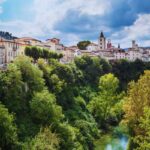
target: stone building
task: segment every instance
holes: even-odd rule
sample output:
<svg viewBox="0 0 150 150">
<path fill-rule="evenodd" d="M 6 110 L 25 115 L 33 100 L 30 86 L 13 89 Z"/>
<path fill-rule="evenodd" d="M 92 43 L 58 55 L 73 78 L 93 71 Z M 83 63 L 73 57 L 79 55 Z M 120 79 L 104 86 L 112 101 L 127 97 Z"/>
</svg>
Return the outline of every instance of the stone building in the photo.
<svg viewBox="0 0 150 150">
<path fill-rule="evenodd" d="M 102 31 L 100 34 L 99 40 L 98 38 L 98 42 L 99 50 L 105 50 L 106 48 L 106 39 Z"/>
</svg>

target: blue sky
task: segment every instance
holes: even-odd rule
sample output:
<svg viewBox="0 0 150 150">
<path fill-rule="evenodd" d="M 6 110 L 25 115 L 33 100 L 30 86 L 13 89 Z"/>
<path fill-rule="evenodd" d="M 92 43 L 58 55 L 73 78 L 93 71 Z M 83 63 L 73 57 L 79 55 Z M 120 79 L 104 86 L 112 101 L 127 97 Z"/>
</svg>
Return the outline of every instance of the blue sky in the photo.
<svg viewBox="0 0 150 150">
<path fill-rule="evenodd" d="M 131 40 L 136 40 L 142 46 L 150 46 L 150 0 L 0 0 L 0 30 L 8 31 L 12 33 L 16 36 L 22 37 L 25 36 L 38 38 L 43 40 L 48 38 L 55 37 L 61 38 L 62 42 L 68 45 L 76 44 L 79 40 L 89 40 L 97 42 L 98 37 L 101 30 L 103 30 L 108 39 L 111 39 L 115 46 L 120 43 L 122 47 L 127 47 L 131 45 Z"/>
</svg>

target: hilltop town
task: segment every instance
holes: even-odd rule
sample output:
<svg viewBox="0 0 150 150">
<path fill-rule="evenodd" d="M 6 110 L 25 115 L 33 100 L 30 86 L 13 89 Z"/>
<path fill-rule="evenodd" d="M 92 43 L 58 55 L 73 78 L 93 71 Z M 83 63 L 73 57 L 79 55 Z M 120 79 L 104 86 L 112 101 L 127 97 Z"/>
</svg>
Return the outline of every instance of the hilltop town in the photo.
<svg viewBox="0 0 150 150">
<path fill-rule="evenodd" d="M 42 41 L 31 37 L 24 37 L 20 38 L 14 37 L 10 34 L 7 32 L 2 32 L 1 30 L 0 35 L 0 66 L 2 66 L 9 63 L 14 60 L 17 56 L 24 55 L 25 55 L 25 48 L 28 46 L 35 46 L 41 48 L 45 48 L 52 51 L 63 54 L 63 58 L 60 61 L 63 63 L 68 63 L 73 61 L 75 57 L 86 55 L 93 57 L 94 56 L 98 56 L 105 59 L 109 61 L 113 61 L 121 59 L 126 59 L 130 61 L 134 61 L 137 59 L 139 59 L 145 62 L 146 62 L 150 61 L 150 48 L 139 47 L 135 40 L 132 41 L 132 46 L 126 50 L 120 47 L 120 44 L 118 44 L 118 48 L 112 45 L 111 40 L 107 40 L 103 32 L 101 32 L 97 43 L 93 43 L 93 42 L 88 45 L 85 50 L 80 50 L 77 45 L 68 47 L 61 44 L 60 39 L 56 38 L 47 39 L 46 41 Z"/>
</svg>

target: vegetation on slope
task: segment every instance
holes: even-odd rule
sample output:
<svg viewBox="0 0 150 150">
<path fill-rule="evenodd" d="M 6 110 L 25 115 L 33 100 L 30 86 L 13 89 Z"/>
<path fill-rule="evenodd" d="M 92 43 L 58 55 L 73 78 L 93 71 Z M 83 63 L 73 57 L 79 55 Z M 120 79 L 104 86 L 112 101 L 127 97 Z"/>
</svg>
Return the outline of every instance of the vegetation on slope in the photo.
<svg viewBox="0 0 150 150">
<path fill-rule="evenodd" d="M 37 57 L 30 55 L 33 59 L 25 56 L 23 57 L 18 57 L 13 63 L 9 64 L 7 70 L 0 72 L 0 145 L 0 149 L 25 149 L 56 150 L 54 149 L 61 150 L 93 150 L 95 140 L 101 137 L 101 132 L 106 132 L 113 126 L 117 126 L 124 118 L 124 116 L 130 130 L 130 134 L 133 139 L 131 143 L 131 147 L 140 147 L 143 140 L 148 142 L 147 135 L 149 135 L 149 125 L 147 121 L 149 120 L 149 112 L 146 106 L 149 106 L 149 71 L 145 72 L 144 76 L 139 79 L 139 75 L 143 75 L 144 70 L 150 70 L 150 63 L 144 63 L 138 60 L 132 63 L 124 60 L 111 64 L 101 58 L 84 56 L 76 59 L 72 64 L 60 64 L 58 57 L 49 57 L 41 55 Z M 134 79 L 135 82 L 130 83 L 130 87 L 127 91 L 127 84 Z M 34 58 L 36 63 L 32 63 Z M 128 94 L 126 95 L 126 90 Z"/>
</svg>

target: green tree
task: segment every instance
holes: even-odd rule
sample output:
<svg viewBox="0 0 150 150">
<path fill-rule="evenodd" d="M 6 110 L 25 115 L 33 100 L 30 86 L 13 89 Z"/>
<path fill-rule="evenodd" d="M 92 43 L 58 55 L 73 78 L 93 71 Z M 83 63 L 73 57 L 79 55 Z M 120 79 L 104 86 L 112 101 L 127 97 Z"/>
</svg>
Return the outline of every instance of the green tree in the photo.
<svg viewBox="0 0 150 150">
<path fill-rule="evenodd" d="M 147 107 L 145 107 L 144 110 L 143 118 L 142 116 L 139 120 L 139 132 L 137 136 L 135 136 L 133 141 L 138 145 L 136 149 L 137 150 L 146 150 L 150 149 L 150 109 Z"/>
<path fill-rule="evenodd" d="M 0 74 L 0 97 L 2 102 L 6 105 L 10 112 L 14 112 L 18 114 L 23 109 L 24 105 L 24 83 L 22 81 L 22 76 L 21 72 L 17 67 L 17 66 L 13 64 L 9 64 L 6 71 L 1 71 Z"/>
<path fill-rule="evenodd" d="M 70 85 L 75 82 L 75 76 L 72 69 L 69 65 L 65 65 L 60 63 L 56 63 L 53 69 L 52 74 L 56 74 L 60 79 L 65 81 L 68 85 Z"/>
<path fill-rule="evenodd" d="M 20 56 L 22 57 L 18 57 L 14 62 L 14 63 L 18 68 L 21 72 L 22 76 L 22 79 L 25 85 L 25 89 L 26 93 L 28 92 L 29 94 L 33 94 L 34 91 L 40 91 L 44 89 L 45 83 L 43 77 L 43 72 L 35 65 L 31 63 L 31 59 L 25 56 Z"/>
<path fill-rule="evenodd" d="M 140 118 L 144 116 L 144 111 L 145 107 L 146 107 L 150 108 L 150 75 L 150 71 L 145 71 L 144 75 L 140 77 L 140 79 L 135 83 L 136 82 L 131 82 L 129 87 L 127 97 L 125 99 L 124 109 L 125 113 L 125 119 L 124 121 L 129 124 L 127 125 L 129 126 L 131 133 L 130 131 L 131 136 L 134 136 L 139 134 L 139 124 Z"/>
<path fill-rule="evenodd" d="M 80 41 L 77 45 L 80 50 L 86 50 L 86 47 L 90 44 L 92 43 L 89 41 Z"/>
<path fill-rule="evenodd" d="M 36 62 L 38 58 L 39 59 L 43 54 L 43 50 L 40 48 L 33 46 L 31 47 L 26 47 L 25 50 L 25 54 L 28 56 L 33 58 L 34 60 L 34 62 Z"/>
<path fill-rule="evenodd" d="M 140 75 L 142 75 L 143 74 L 146 67 L 146 64 L 140 60 L 137 60 L 133 62 L 130 62 L 126 60 L 119 60 L 112 64 L 112 72 L 117 78 L 118 76 L 118 78 L 120 82 L 120 89 L 123 90 L 127 90 L 127 86 L 129 82 L 134 81 L 132 80 L 137 81 L 139 79 Z"/>
<path fill-rule="evenodd" d="M 54 67 L 47 64 L 45 62 L 43 59 L 39 59 L 38 61 L 38 65 L 39 67 L 43 72 L 43 76 L 46 82 L 46 84 L 49 89 L 49 91 L 50 91 L 56 94 L 57 95 L 62 91 L 64 84 L 64 80 L 61 80 L 58 75 L 53 73 L 53 71 Z"/>
<path fill-rule="evenodd" d="M 49 93 L 47 90 L 43 90 L 42 92 L 38 92 L 34 94 L 32 101 L 30 102 L 31 112 L 32 117 L 36 120 L 35 121 L 40 123 L 49 125 L 60 121 L 63 117 L 62 110 L 62 108 L 56 104 L 56 100 L 54 95 Z"/>
<path fill-rule="evenodd" d="M 31 57 L 32 57 L 32 52 L 31 47 L 26 47 L 25 50 L 25 55 Z"/>
<path fill-rule="evenodd" d="M 5 106 L 0 103 L 0 148 L 5 149 L 12 149 L 16 144 L 17 146 L 18 141 L 17 136 L 17 128 L 15 124 L 14 123 L 14 117 L 13 115 L 9 113 L 7 108 L 5 108 Z"/>
<path fill-rule="evenodd" d="M 56 128 L 56 132 L 59 136 L 61 140 L 60 145 L 60 149 L 68 150 L 72 150 L 76 149 L 79 150 L 83 150 L 83 146 L 82 145 L 79 141 L 78 137 L 80 136 L 79 130 L 76 128 L 67 123 L 60 123 L 62 124 L 58 124 L 58 126 Z"/>
<path fill-rule="evenodd" d="M 103 59 L 102 59 L 98 57 L 83 56 L 83 57 L 79 58 L 81 57 L 75 59 L 75 63 L 78 69 L 79 68 L 83 73 L 83 77 L 84 75 L 83 81 L 84 83 L 94 85 L 92 86 L 97 86 L 98 81 L 100 76 L 104 75 L 105 74 L 110 72 L 111 71 L 111 67 L 109 63 Z"/>
<path fill-rule="evenodd" d="M 29 142 L 26 142 L 25 146 L 22 148 L 25 150 L 29 149 L 32 150 L 58 150 L 59 148 L 60 139 L 59 138 L 57 134 L 52 132 L 50 128 L 46 127 L 47 128 L 41 128 L 40 132 L 35 136 L 36 137 Z"/>
<path fill-rule="evenodd" d="M 42 58 L 46 60 L 54 58 L 52 59 L 58 59 L 58 60 L 62 58 L 63 56 L 63 54 L 59 54 L 55 52 L 51 51 L 48 49 L 43 48 L 43 49 L 38 47 L 32 46 L 31 47 L 27 47 L 25 48 L 25 52 L 26 56 L 32 57 L 33 58 L 35 63 L 36 63 L 39 58 Z"/>
<path fill-rule="evenodd" d="M 89 102 L 88 107 L 91 112 L 96 119 L 100 126 L 104 127 L 106 126 L 105 124 L 107 120 L 108 120 L 111 115 L 111 109 L 119 102 L 117 90 L 118 89 L 119 81 L 113 74 L 106 74 L 100 78 L 99 84 L 99 88 L 100 90 L 99 94 L 95 97 Z"/>
</svg>

